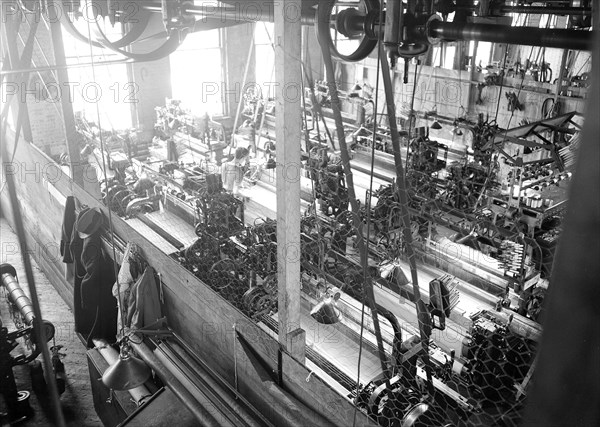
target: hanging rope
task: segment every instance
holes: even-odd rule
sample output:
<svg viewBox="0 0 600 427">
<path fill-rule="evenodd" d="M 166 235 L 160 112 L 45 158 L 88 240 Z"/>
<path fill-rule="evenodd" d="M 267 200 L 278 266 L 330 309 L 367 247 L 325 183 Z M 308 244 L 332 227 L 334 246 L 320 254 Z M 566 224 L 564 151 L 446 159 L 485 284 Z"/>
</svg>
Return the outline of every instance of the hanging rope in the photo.
<svg viewBox="0 0 600 427">
<path fill-rule="evenodd" d="M 369 253 L 371 222 L 371 204 L 374 181 L 374 176 L 376 137 L 378 122 L 375 116 L 373 122 L 370 167 L 370 176 L 368 197 L 366 201 L 366 236 L 365 251 L 367 258 Z M 356 395 L 359 395 L 362 356 L 363 352 L 364 329 L 365 309 L 365 300 L 363 297 L 361 307 L 361 322 L 359 344 L 359 350 L 357 368 Z M 380 65 L 381 49 L 378 49 L 377 55 L 376 80 L 374 106 L 374 113 L 377 114 L 379 102 Z M 368 264 L 366 260 L 363 263 L 363 283 L 367 283 L 370 279 L 367 267 Z M 356 425 L 357 406 L 355 406 L 353 417 L 353 427 Z M 380 7 L 379 22 L 383 22 L 383 7 Z M 382 35 L 379 31 L 378 43 Z"/>
<path fill-rule="evenodd" d="M 363 269 L 367 269 L 365 262 L 367 258 L 365 242 L 364 241 L 362 220 L 360 216 L 360 207 L 355 192 L 353 175 L 350 163 L 349 151 L 346 143 L 341 110 L 341 105 L 338 93 L 333 62 L 330 48 L 327 43 L 320 43 L 323 58 L 325 67 L 334 118 L 340 146 L 342 162 L 347 184 L 349 202 L 351 203 L 353 225 L 356 231 L 356 241 L 358 248 Z M 367 281 L 364 285 L 364 289 L 371 313 L 374 327 L 378 350 L 382 371 L 385 377 L 389 379 L 389 369 L 387 363 L 387 357 L 383 345 L 377 307 L 375 302 L 372 282 L 370 276 L 366 275 Z M 330 18 L 326 9 L 320 7 L 318 12 L 320 20 L 327 20 Z"/>
<path fill-rule="evenodd" d="M 414 105 L 416 94 L 416 90 L 418 79 L 422 70 L 422 65 L 417 74 L 417 70 L 419 62 L 419 60 L 415 64 L 414 74 L 415 75 L 411 97 L 411 101 L 409 115 L 409 126 L 407 138 L 409 142 L 412 138 L 413 131 L 416 126 L 416 118 L 414 109 Z M 408 163 L 409 159 L 408 152 L 408 145 L 407 150 L 406 163 L 405 168 L 408 169 Z"/>
<path fill-rule="evenodd" d="M 119 274 L 117 262 L 116 247 L 112 216 L 112 211 L 109 206 L 108 211 L 109 232 L 112 251 L 113 266 L 117 288 L 119 307 L 121 314 L 121 338 L 125 337 L 125 323 L 126 315 L 122 299 L 121 290 L 121 286 L 119 280 Z M 104 170 L 104 180 L 106 188 L 109 189 L 108 175 L 107 173 L 108 169 L 106 159 L 106 154 L 100 114 L 100 109 L 98 103 L 96 103 L 96 111 L 99 131 L 100 147 L 102 158 L 102 166 Z M 89 44 L 92 74 L 93 80 L 96 81 L 95 67 L 93 47 L 92 43 Z M 88 32 L 89 38 L 91 41 L 91 29 L 89 21 L 88 23 Z"/>
<path fill-rule="evenodd" d="M 388 61 L 386 55 L 380 55 L 382 74 L 386 96 L 387 107 L 396 171 L 398 197 L 400 205 L 400 209 L 403 226 L 404 242 L 410 268 L 413 288 L 413 298 L 418 318 L 420 335 L 423 352 L 422 358 L 424 362 L 427 379 L 428 391 L 433 394 L 432 370 L 429 355 L 429 347 L 428 343 L 429 339 L 424 321 L 429 318 L 429 314 L 421 297 L 418 281 L 418 275 L 412 237 L 410 213 L 408 206 L 408 195 L 405 171 L 402 164 L 402 160 L 400 148 L 400 141 L 396 119 L 396 112 L 393 96 L 390 96 L 392 92 L 392 84 Z M 381 42 L 378 49 L 383 50 Z"/>
</svg>

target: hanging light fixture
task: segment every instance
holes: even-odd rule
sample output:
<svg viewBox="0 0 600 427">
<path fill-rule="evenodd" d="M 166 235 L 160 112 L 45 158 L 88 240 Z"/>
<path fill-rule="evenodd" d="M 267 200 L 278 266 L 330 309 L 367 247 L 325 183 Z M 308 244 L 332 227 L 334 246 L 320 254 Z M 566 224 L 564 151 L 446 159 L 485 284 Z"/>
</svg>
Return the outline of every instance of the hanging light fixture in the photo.
<svg viewBox="0 0 600 427">
<path fill-rule="evenodd" d="M 410 283 L 409 279 L 406 276 L 400 265 L 396 260 L 392 262 L 382 263 L 380 266 L 380 274 L 382 278 L 390 282 L 394 283 L 400 287 L 404 286 Z"/>
<path fill-rule="evenodd" d="M 453 134 L 457 136 L 462 136 L 463 134 L 462 130 L 461 129 L 458 125 L 456 121 L 455 121 L 453 129 Z"/>
<path fill-rule="evenodd" d="M 310 314 L 318 323 L 325 324 L 333 324 L 337 323 L 341 320 L 342 316 L 341 312 L 337 306 L 337 301 L 340 297 L 340 293 L 338 292 L 334 295 L 326 294 L 322 301 L 315 305 Z"/>
<path fill-rule="evenodd" d="M 111 389 L 116 390 L 129 390 L 138 387 L 147 381 L 151 375 L 151 371 L 147 364 L 131 354 L 131 350 L 129 344 L 124 342 L 121 347 L 119 358 L 116 362 L 105 371 L 102 377 L 102 382 Z"/>
<path fill-rule="evenodd" d="M 353 86 L 348 94 L 348 97 L 351 98 L 355 98 L 360 97 L 360 92 L 362 91 L 362 87 L 357 81 L 357 83 L 353 85 Z"/>
<path fill-rule="evenodd" d="M 430 129 L 437 130 L 443 129 L 441 125 L 437 119 L 437 107 L 438 109 L 437 102 L 437 80 L 434 80 L 434 106 L 430 114 L 430 115 L 434 117 L 435 119 L 430 128 Z M 435 66 L 433 69 L 434 75 L 435 73 Z"/>
</svg>

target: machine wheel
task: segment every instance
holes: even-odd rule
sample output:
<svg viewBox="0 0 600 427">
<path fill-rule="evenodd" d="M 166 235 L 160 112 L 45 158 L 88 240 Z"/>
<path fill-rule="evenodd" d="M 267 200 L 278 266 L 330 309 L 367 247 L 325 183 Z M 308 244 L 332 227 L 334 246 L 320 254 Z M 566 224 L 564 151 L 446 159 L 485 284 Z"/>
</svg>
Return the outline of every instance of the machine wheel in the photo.
<svg viewBox="0 0 600 427">
<path fill-rule="evenodd" d="M 344 37 L 340 30 L 339 26 L 345 22 L 342 13 L 358 13 L 355 8 L 349 8 L 338 12 L 336 21 L 332 21 L 333 14 L 337 1 L 335 0 L 322 1 L 318 6 L 316 22 L 317 37 L 320 43 L 328 43 L 332 56 L 344 61 L 355 62 L 365 59 L 375 48 L 377 44 L 377 39 L 369 37 L 365 31 L 361 34 L 358 46 L 353 52 L 345 54 L 339 51 L 332 36 L 332 23 L 339 36 Z M 378 0 L 363 0 L 362 2 L 368 15 L 364 18 L 365 22 L 379 13 L 380 4 Z M 349 37 L 345 37 L 346 40 L 358 40 L 355 38 Z"/>
</svg>

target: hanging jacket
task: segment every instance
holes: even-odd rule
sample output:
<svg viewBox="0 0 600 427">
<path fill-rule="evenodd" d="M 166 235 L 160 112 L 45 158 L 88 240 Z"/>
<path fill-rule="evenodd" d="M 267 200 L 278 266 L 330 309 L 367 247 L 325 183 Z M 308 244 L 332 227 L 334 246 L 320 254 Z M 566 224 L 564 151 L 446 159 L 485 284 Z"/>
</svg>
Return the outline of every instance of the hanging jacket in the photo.
<svg viewBox="0 0 600 427">
<path fill-rule="evenodd" d="M 76 218 L 75 205 L 75 200 L 73 196 L 67 196 L 63 218 L 62 230 L 60 246 L 60 252 L 63 262 L 69 264 L 74 262 L 71 252 L 70 246 Z"/>
<path fill-rule="evenodd" d="M 69 248 L 74 264 L 74 274 L 73 307 L 75 326 L 75 331 L 84 335 L 88 334 L 92 327 L 94 318 L 83 310 L 81 302 L 81 283 L 86 273 L 84 266 L 81 260 L 83 249 L 83 239 L 81 239 L 76 229 L 76 222 L 74 222 Z M 80 215 L 87 209 L 84 209 L 78 214 Z"/>
<path fill-rule="evenodd" d="M 162 317 L 162 313 L 159 296 L 158 286 L 156 280 L 154 269 L 148 265 L 141 277 L 137 280 L 130 290 L 127 318 L 129 327 L 133 329 L 137 329 L 149 326 Z"/>
</svg>

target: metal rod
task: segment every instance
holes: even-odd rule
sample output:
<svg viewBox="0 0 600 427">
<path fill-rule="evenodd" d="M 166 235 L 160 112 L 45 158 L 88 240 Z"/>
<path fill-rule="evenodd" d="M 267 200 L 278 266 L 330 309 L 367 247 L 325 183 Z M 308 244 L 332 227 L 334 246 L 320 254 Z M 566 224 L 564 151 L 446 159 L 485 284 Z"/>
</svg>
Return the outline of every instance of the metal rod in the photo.
<svg viewBox="0 0 600 427">
<path fill-rule="evenodd" d="M 593 33 L 589 31 L 546 29 L 528 27 L 517 27 L 487 24 L 468 24 L 436 21 L 430 23 L 430 36 L 444 40 L 474 40 L 492 42 L 557 48 L 579 50 L 590 50 L 592 46 L 592 39 Z"/>
<path fill-rule="evenodd" d="M 492 8 L 493 12 L 497 11 L 502 14 L 516 13 L 537 14 L 573 15 L 574 16 L 591 15 L 593 9 L 586 7 L 555 7 L 533 6 L 510 6 L 504 5 L 497 8 Z M 454 11 L 472 11 L 476 10 L 478 6 L 457 6 Z"/>
<path fill-rule="evenodd" d="M 158 346 L 154 353 L 157 358 L 190 393 L 199 402 L 204 402 L 210 412 L 218 410 L 220 414 L 216 416 L 222 427 L 233 427 L 235 426 L 234 422 L 225 415 L 221 406 L 222 402 L 215 403 L 210 397 L 205 388 L 197 385 L 190 376 L 191 372 L 185 372 L 183 366 L 179 365 L 176 361 L 172 360 L 166 352 Z M 237 419 L 234 421 L 241 425 L 241 419 Z"/>
<path fill-rule="evenodd" d="M 199 363 L 191 356 L 187 352 L 184 348 L 171 341 L 163 341 L 157 345 L 157 347 L 154 352 L 167 368 L 171 365 L 176 376 L 181 379 L 183 384 L 188 383 L 191 389 L 197 388 L 203 394 L 210 399 L 210 395 L 217 397 L 218 401 L 213 400 L 212 403 L 221 408 L 224 414 L 231 413 L 235 414 L 236 419 L 227 416 L 227 422 L 240 423 L 240 418 L 247 427 L 258 427 L 263 424 L 256 419 L 257 414 L 250 411 L 246 400 L 233 389 L 224 387 L 225 381 L 218 381 L 209 373 L 204 365 Z"/>
<path fill-rule="evenodd" d="M 21 69 L 15 69 L 0 71 L 0 76 L 32 72 L 52 71 L 60 69 L 67 69 L 85 67 L 90 67 L 93 65 L 109 65 L 124 64 L 136 62 L 135 60 L 127 59 L 121 59 L 119 60 L 97 62 L 93 64 L 88 62 L 84 63 L 71 64 L 61 65 L 63 66 L 56 65 L 52 65 L 40 67 L 36 67 Z"/>
<path fill-rule="evenodd" d="M 168 342 L 163 341 L 158 347 L 162 350 L 170 351 L 174 354 L 204 382 L 212 390 L 222 399 L 238 414 L 243 418 L 248 425 L 253 426 L 258 426 L 257 417 L 263 420 L 262 414 L 254 413 L 252 406 L 231 386 L 203 363 L 199 362 L 191 356 L 188 349 L 176 342 Z"/>
<path fill-rule="evenodd" d="M 266 2 L 254 2 L 250 5 L 243 6 L 243 1 L 240 7 L 218 7 L 198 5 L 194 5 L 186 6 L 183 13 L 206 19 L 217 20 L 224 24 L 244 24 L 244 23 L 265 21 L 270 22 L 274 22 L 275 14 L 273 5 Z M 315 21 L 315 12 L 310 9 L 303 10 L 300 18 L 303 25 L 312 25 Z M 142 3 L 141 7 L 152 12 L 162 12 L 162 8 L 160 4 L 143 5 Z M 293 19 L 294 15 L 289 17 Z M 293 11 L 289 12 L 293 15 Z"/>
<path fill-rule="evenodd" d="M 413 288 L 413 299 L 417 313 L 421 343 L 423 351 L 422 357 L 425 363 L 428 391 L 433 394 L 432 368 L 429 359 L 429 336 L 426 335 L 424 326 L 422 324 L 423 320 L 430 315 L 422 310 L 422 301 L 418 279 L 418 274 L 416 262 L 416 255 L 414 250 L 410 214 L 408 205 L 409 201 L 405 171 L 402 162 L 401 151 L 394 96 L 392 79 L 390 71 L 390 65 L 384 51 L 383 43 L 379 42 L 378 46 L 381 65 L 382 78 L 384 86 L 391 140 L 392 140 L 394 160 L 397 184 L 397 192 L 400 205 L 400 210 L 403 227 L 403 236 L 404 244 L 409 263 Z"/>
<path fill-rule="evenodd" d="M 216 420 L 212 414 L 196 400 L 190 391 L 186 389 L 180 381 L 170 372 L 166 368 L 147 345 L 143 343 L 143 338 L 138 335 L 134 335 L 134 339 L 130 340 L 131 346 L 142 359 L 160 378 L 190 411 L 200 423 L 200 425 L 207 427 L 219 427 L 220 423 Z"/>
<path fill-rule="evenodd" d="M 501 6 L 500 9 L 501 13 L 505 14 L 512 13 L 544 14 L 568 15 L 577 16 L 587 15 L 591 15 L 593 9 L 585 7 L 555 7 L 555 8 L 540 6 L 541 7 L 529 6 Z"/>
</svg>

